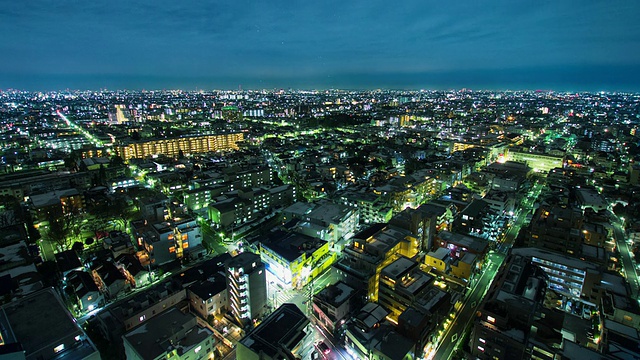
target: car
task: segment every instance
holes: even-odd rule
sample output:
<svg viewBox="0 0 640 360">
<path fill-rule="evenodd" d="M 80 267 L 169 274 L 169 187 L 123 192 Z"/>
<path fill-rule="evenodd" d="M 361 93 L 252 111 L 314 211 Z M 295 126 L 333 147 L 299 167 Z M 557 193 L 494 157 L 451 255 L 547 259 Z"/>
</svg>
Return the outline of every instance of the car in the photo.
<svg viewBox="0 0 640 360">
<path fill-rule="evenodd" d="M 323 342 L 319 342 L 317 345 L 318 350 L 323 354 L 326 355 L 330 353 L 331 351 L 331 349 Z"/>
</svg>

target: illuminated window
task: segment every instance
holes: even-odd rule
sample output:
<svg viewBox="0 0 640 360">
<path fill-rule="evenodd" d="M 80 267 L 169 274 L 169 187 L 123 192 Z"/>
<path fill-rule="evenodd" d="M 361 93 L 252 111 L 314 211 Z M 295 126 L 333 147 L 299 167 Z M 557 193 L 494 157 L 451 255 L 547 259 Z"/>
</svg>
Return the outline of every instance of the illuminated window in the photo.
<svg viewBox="0 0 640 360">
<path fill-rule="evenodd" d="M 174 248 L 173 246 L 169 248 L 169 252 L 172 253 L 176 252 L 175 251 L 175 246 Z"/>
<path fill-rule="evenodd" d="M 57 346 L 54 349 L 54 353 L 58 353 L 64 350 L 65 347 L 64 344 L 61 344 Z"/>
<path fill-rule="evenodd" d="M 146 319 L 146 315 L 143 315 L 139 317 L 139 321 L 141 322 L 145 320 Z"/>
<path fill-rule="evenodd" d="M 482 346 L 478 346 L 478 350 L 480 350 L 482 352 L 486 351 L 485 350 Z"/>
<path fill-rule="evenodd" d="M 196 353 L 197 353 L 201 350 L 202 346 L 198 346 L 194 351 Z"/>
<path fill-rule="evenodd" d="M 479 341 L 484 344 L 486 343 L 485 339 L 481 338 L 479 338 Z"/>
<path fill-rule="evenodd" d="M 188 242 L 184 242 L 182 245 L 182 247 L 186 249 L 187 248 L 189 247 L 189 243 Z"/>
<path fill-rule="evenodd" d="M 491 323 L 495 323 L 495 318 L 491 316 L 487 316 L 487 321 L 489 321 Z"/>
</svg>

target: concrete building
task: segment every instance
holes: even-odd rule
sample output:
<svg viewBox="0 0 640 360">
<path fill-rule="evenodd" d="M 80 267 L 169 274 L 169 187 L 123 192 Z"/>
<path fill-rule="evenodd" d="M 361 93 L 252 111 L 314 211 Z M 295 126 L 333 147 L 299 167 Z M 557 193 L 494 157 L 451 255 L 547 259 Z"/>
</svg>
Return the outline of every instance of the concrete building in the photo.
<svg viewBox="0 0 640 360">
<path fill-rule="evenodd" d="M 336 253 L 329 251 L 329 242 L 320 239 L 297 233 L 289 233 L 281 231 L 276 231 L 258 240 L 260 249 L 260 257 L 266 265 L 268 270 L 278 279 L 284 287 L 300 288 L 308 283 L 331 266 L 337 257 Z"/>
<path fill-rule="evenodd" d="M 442 224 L 445 222 L 444 217 L 447 211 L 445 207 L 429 204 L 425 204 L 416 209 L 408 208 L 397 214 L 390 220 L 389 224 L 411 231 L 413 235 L 417 237 L 420 243 L 419 247 L 420 251 L 429 251 L 433 248 L 433 244 L 434 237 L 437 231 L 442 230 Z"/>
<path fill-rule="evenodd" d="M 454 228 L 459 232 L 485 238 L 491 238 L 490 229 L 497 218 L 497 214 L 486 200 L 474 199 L 460 212 L 454 222 Z"/>
<path fill-rule="evenodd" d="M 483 200 L 488 204 L 494 214 L 501 215 L 507 215 L 512 216 L 515 209 L 516 199 L 513 192 L 507 192 L 491 190 L 484 196 Z"/>
<path fill-rule="evenodd" d="M 470 253 L 465 253 L 462 257 L 455 260 L 450 264 L 451 270 L 451 275 L 464 280 L 470 280 L 476 270 L 480 266 L 478 256 L 474 254 Z"/>
<path fill-rule="evenodd" d="M 157 360 L 169 358 L 179 360 L 207 358 L 213 358 L 216 344 L 216 339 L 212 330 L 206 326 L 195 315 L 183 312 L 175 307 L 134 328 L 122 336 L 126 358 L 134 360 Z"/>
<path fill-rule="evenodd" d="M 383 306 L 390 312 L 388 316 L 396 322 L 399 315 L 410 307 L 416 307 L 417 302 L 428 292 L 429 287 L 435 278 L 419 269 L 419 263 L 403 256 L 396 260 L 382 269 L 380 276 L 380 280 L 378 298 L 378 303 Z"/>
<path fill-rule="evenodd" d="M 359 222 L 359 212 L 346 206 L 326 201 L 314 204 L 300 203 L 295 204 L 282 211 L 285 216 L 285 220 L 296 218 L 300 220 L 297 225 L 295 231 L 306 235 L 324 240 L 328 242 L 335 243 L 344 238 L 348 238 L 354 235 L 357 229 Z"/>
<path fill-rule="evenodd" d="M 99 312 L 96 317 L 98 328 L 102 336 L 115 346 L 122 347 L 122 335 L 132 329 L 146 322 L 181 303 L 185 302 L 187 298 L 187 290 L 168 281 L 167 283 L 160 283 L 145 291 L 139 293 L 124 301 L 121 301 Z"/>
<path fill-rule="evenodd" d="M 44 360 L 65 358 L 76 359 L 100 360 L 100 354 L 92 342 L 67 309 L 61 298 L 53 288 L 47 288 L 31 294 L 3 306 L 0 315 L 0 333 L 2 338 L 3 358 L 11 359 Z"/>
<path fill-rule="evenodd" d="M 342 204 L 358 210 L 360 219 L 361 222 L 365 224 L 384 223 L 389 222 L 393 214 L 392 208 L 386 205 L 380 196 L 370 193 L 351 191 L 345 191 L 339 196 L 339 200 Z"/>
<path fill-rule="evenodd" d="M 190 209 L 196 211 L 207 207 L 211 203 L 215 203 L 217 198 L 227 192 L 232 191 L 232 185 L 228 183 L 224 184 L 219 184 L 207 186 L 203 186 L 187 190 L 183 194 L 184 204 Z"/>
<path fill-rule="evenodd" d="M 252 187 L 271 186 L 273 183 L 273 171 L 270 167 L 266 167 L 262 166 L 264 167 L 259 167 L 231 173 L 226 176 L 227 181 L 229 181 L 233 183 L 237 182 L 237 188 L 247 187 L 252 188 Z"/>
<path fill-rule="evenodd" d="M 415 343 L 406 337 L 399 334 L 385 319 L 387 312 L 382 306 L 372 303 L 367 303 L 351 321 L 347 324 L 345 334 L 345 348 L 348 354 L 357 359 L 374 360 L 372 359 L 389 360 L 394 359 L 413 360 L 415 357 Z"/>
<path fill-rule="evenodd" d="M 51 217 L 57 218 L 66 215 L 76 214 L 83 211 L 85 206 L 84 201 L 84 196 L 75 188 L 58 190 L 42 194 L 34 195 L 30 196 L 28 201 L 30 210 L 35 222 L 42 222 L 49 221 Z"/>
<path fill-rule="evenodd" d="M 238 255 L 232 258 L 226 262 L 226 278 L 229 301 L 229 306 L 233 317 L 239 325 L 246 326 L 264 315 L 267 310 L 267 295 L 265 266 L 261 261 L 258 255 L 246 252 Z"/>
<path fill-rule="evenodd" d="M 569 208 L 565 208 L 558 206 L 541 206 L 535 213 L 530 223 L 530 234 L 527 240 L 528 246 L 547 249 L 567 254 L 578 255 L 581 250 L 583 242 L 582 225 L 584 220 L 580 211 Z"/>
<path fill-rule="evenodd" d="M 451 256 L 456 259 L 462 258 L 467 253 L 475 254 L 482 259 L 489 249 L 489 241 L 478 237 L 465 235 L 447 231 L 441 231 L 437 236 L 436 241 L 439 247 L 443 247 L 449 249 Z"/>
<path fill-rule="evenodd" d="M 26 172 L 24 171 L 13 174 L 3 174 L 0 184 L 0 195 L 9 195 L 21 200 L 26 196 L 36 193 L 45 193 L 57 190 L 62 190 L 74 188 L 81 189 L 87 189 L 91 187 L 92 175 L 88 172 L 78 172 L 74 173 L 66 172 L 57 172 L 51 173 L 44 170 Z"/>
<path fill-rule="evenodd" d="M 296 305 L 285 303 L 268 316 L 256 327 L 238 342 L 236 350 L 236 359 L 241 360 L 270 360 L 295 359 L 301 356 L 300 346 L 312 332 L 309 328 L 309 321 Z"/>
<path fill-rule="evenodd" d="M 450 253 L 450 249 L 443 247 L 437 249 L 426 254 L 424 260 L 425 265 L 432 268 L 436 271 L 442 274 L 446 274 L 449 273 L 451 260 Z"/>
<path fill-rule="evenodd" d="M 349 315 L 357 306 L 361 306 L 359 293 L 353 288 L 341 281 L 324 288 L 313 296 L 313 313 L 318 325 L 325 329 L 330 334 L 336 334 L 336 330 L 347 320 Z"/>
<path fill-rule="evenodd" d="M 238 142 L 243 141 L 243 133 L 229 133 L 231 134 L 190 136 L 176 138 L 162 139 L 158 139 L 120 144 L 114 146 L 116 153 L 126 161 L 132 158 L 144 158 L 161 154 L 167 156 L 177 157 L 180 152 L 187 154 L 194 154 L 219 151 L 234 150 L 238 150 Z"/>
<path fill-rule="evenodd" d="M 211 221 L 218 226 L 225 229 L 228 229 L 256 219 L 259 215 L 255 210 L 253 202 L 249 200 L 236 197 L 231 197 L 208 205 L 208 216 Z"/>
<path fill-rule="evenodd" d="M 575 315 L 587 317 L 591 317 L 591 310 L 596 310 L 600 303 L 601 299 L 601 295 L 599 290 L 602 277 L 602 270 L 594 264 L 563 254 L 543 249 L 533 248 L 521 248 L 512 250 L 512 254 L 526 257 L 527 259 L 547 273 L 548 278 L 546 282 L 549 289 L 553 291 L 561 296 L 561 308 L 566 311 L 571 312 L 571 307 L 580 302 L 584 307 L 582 311 Z"/>
<path fill-rule="evenodd" d="M 77 310 L 82 312 L 91 311 L 100 307 L 104 302 L 104 296 L 96 284 L 91 274 L 85 271 L 71 271 L 66 277 L 65 293 L 70 299 L 76 301 L 75 305 Z"/>
<path fill-rule="evenodd" d="M 418 240 L 408 231 L 384 224 L 375 224 L 355 235 L 351 244 L 342 251 L 344 255 L 334 266 L 342 280 L 356 289 L 366 291 L 366 298 L 370 301 L 378 301 L 379 276 L 382 269 L 401 256 L 411 258 L 417 254 L 418 246 Z"/>
<path fill-rule="evenodd" d="M 578 204 L 582 210 L 590 208 L 597 212 L 608 208 L 609 204 L 603 196 L 594 189 L 584 188 L 576 188 L 575 191 Z"/>
<path fill-rule="evenodd" d="M 479 359 L 554 359 L 554 344 L 559 346 L 562 340 L 559 331 L 552 337 L 553 331 L 547 330 L 553 323 L 551 319 L 544 319 L 542 307 L 546 290 L 546 276 L 540 268 L 534 265 L 523 256 L 513 255 L 508 258 L 493 282 L 479 309 L 479 315 L 475 320 L 471 337 L 471 355 Z"/>
<path fill-rule="evenodd" d="M 140 261 L 145 265 L 150 264 L 157 266 L 184 257 L 186 252 L 199 246 L 202 242 L 202 235 L 200 226 L 193 217 L 176 217 L 166 221 L 155 223 L 150 223 L 146 221 L 136 221 L 131 223 L 132 232 L 139 245 L 144 248 L 146 259 Z"/>
<path fill-rule="evenodd" d="M 199 282 L 188 287 L 187 294 L 192 306 L 191 309 L 197 313 L 201 318 L 206 319 L 211 315 L 216 316 L 220 316 L 226 313 L 229 308 L 229 300 L 225 276 L 218 274 L 217 275 L 207 280 Z"/>
</svg>

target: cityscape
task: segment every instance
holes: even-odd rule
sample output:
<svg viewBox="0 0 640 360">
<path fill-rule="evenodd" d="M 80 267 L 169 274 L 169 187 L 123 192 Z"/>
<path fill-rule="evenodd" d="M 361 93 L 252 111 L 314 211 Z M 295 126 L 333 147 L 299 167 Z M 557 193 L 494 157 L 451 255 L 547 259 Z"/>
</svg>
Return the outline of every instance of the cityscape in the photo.
<svg viewBox="0 0 640 360">
<path fill-rule="evenodd" d="M 191 359 L 508 359 L 638 358 L 640 311 L 638 300 L 638 208 L 640 95 L 631 93 L 564 93 L 549 91 L 470 91 L 223 90 L 217 91 L 73 91 L 38 93 L 6 90 L 0 94 L 2 134 L 1 196 L 3 315 L 0 319 L 4 352 L 21 358 Z"/>
<path fill-rule="evenodd" d="M 640 359 L 640 22 L 640 3 L 628 1 L 525 1 L 445 2 L 436 0 L 320 2 L 268 1 L 135 1 L 81 2 L 32 0 L 5 2 L 0 11 L 0 359 L 17 360 L 617 360 Z"/>
</svg>

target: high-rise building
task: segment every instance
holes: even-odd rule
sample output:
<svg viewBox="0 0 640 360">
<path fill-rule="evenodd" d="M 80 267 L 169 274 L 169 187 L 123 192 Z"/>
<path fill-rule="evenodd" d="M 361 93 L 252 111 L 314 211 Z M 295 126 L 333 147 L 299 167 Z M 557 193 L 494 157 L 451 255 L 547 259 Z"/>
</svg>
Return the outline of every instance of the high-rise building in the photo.
<svg viewBox="0 0 640 360">
<path fill-rule="evenodd" d="M 229 303 L 232 315 L 238 323 L 246 326 L 264 314 L 267 308 L 267 295 L 265 265 L 260 261 L 260 256 L 252 253 L 244 252 L 230 259 L 226 265 L 226 269 L 227 286 L 229 298 Z"/>
</svg>

